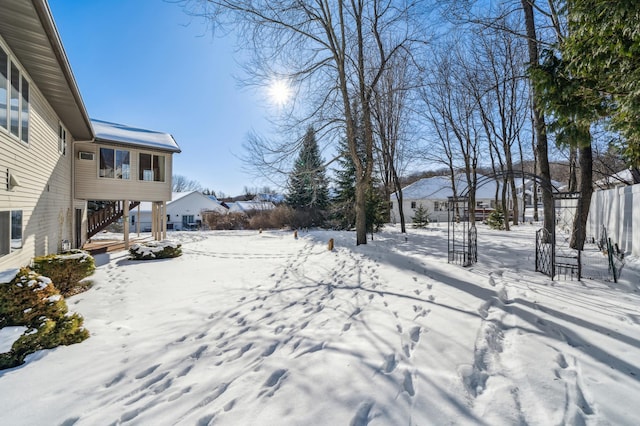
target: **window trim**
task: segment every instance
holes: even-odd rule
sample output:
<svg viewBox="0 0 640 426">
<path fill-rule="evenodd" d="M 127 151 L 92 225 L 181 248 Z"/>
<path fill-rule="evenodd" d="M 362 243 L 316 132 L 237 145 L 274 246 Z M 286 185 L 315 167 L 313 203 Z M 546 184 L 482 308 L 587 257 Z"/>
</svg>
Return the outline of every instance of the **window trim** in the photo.
<svg viewBox="0 0 640 426">
<path fill-rule="evenodd" d="M 4 213 L 8 213 L 8 222 L 7 220 L 8 232 L 6 234 L 4 232 L 0 233 L 2 236 L 6 235 L 9 240 L 4 242 L 7 243 L 8 252 L 4 253 L 0 252 L 0 257 L 6 256 L 21 251 L 24 247 L 24 209 L 13 209 L 11 210 L 1 210 L 0 214 Z M 14 247 L 14 240 L 17 240 L 18 238 L 14 238 L 14 228 L 13 223 L 14 217 L 14 213 L 20 213 L 20 232 L 19 237 L 20 242 L 18 247 Z M 0 250 L 2 247 L 2 242 L 0 242 Z"/>
<path fill-rule="evenodd" d="M 98 179 L 104 179 L 131 180 L 131 151 L 129 150 L 114 148 L 106 146 L 101 146 L 98 150 L 98 155 L 99 157 L 97 162 L 98 172 Z M 112 156 L 113 160 L 112 165 L 112 176 L 102 176 L 102 157 L 103 159 L 102 150 L 108 150 L 112 151 Z M 123 168 L 120 169 L 120 174 L 118 177 L 118 153 L 123 153 L 127 153 L 128 157 L 128 163 L 122 163 L 122 165 L 126 164 L 129 166 L 127 172 L 125 173 Z"/>
<path fill-rule="evenodd" d="M 67 140 L 68 132 L 66 128 L 62 123 L 63 122 L 59 122 L 58 143 L 58 151 L 62 156 L 66 156 L 67 144 Z"/>
<path fill-rule="evenodd" d="M 147 152 L 139 152 L 138 157 L 138 180 L 142 182 L 152 182 L 165 183 L 167 182 L 166 178 L 167 156 L 163 154 L 159 154 Z M 162 158 L 162 166 L 160 169 L 159 163 L 157 170 L 159 170 L 158 174 L 162 176 L 162 179 L 156 179 L 155 169 L 154 165 L 156 165 L 156 160 Z M 150 156 L 150 169 L 143 169 L 143 165 L 142 156 Z M 145 172 L 151 172 L 151 179 L 145 179 Z"/>
<path fill-rule="evenodd" d="M 6 79 L 6 97 L 5 101 L 6 105 L 6 121 L 0 124 L 0 131 L 4 132 L 17 140 L 22 144 L 26 146 L 30 146 L 31 120 L 31 105 L 32 83 L 26 72 L 20 63 L 7 46 L 0 39 L 0 48 L 5 55 L 7 60 Z M 17 135 L 12 128 L 12 99 L 17 100 L 16 112 L 17 116 L 16 121 Z M 13 86 L 12 82 L 14 67 L 17 74 L 17 82 L 18 86 L 16 98 L 12 98 L 12 94 Z"/>
</svg>

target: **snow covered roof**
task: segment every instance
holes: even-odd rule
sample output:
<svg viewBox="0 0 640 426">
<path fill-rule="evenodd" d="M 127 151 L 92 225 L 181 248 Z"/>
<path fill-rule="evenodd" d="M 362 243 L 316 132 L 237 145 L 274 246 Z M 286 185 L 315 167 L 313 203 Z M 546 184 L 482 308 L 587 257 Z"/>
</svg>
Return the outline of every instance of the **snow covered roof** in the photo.
<svg viewBox="0 0 640 426">
<path fill-rule="evenodd" d="M 91 119 L 96 141 L 101 141 L 118 143 L 153 149 L 161 150 L 179 153 L 181 150 L 171 134 L 156 131 L 137 128 L 121 124 L 113 123 L 95 119 Z"/>
<path fill-rule="evenodd" d="M 171 196 L 171 200 L 167 202 L 167 206 L 168 206 L 177 201 L 193 193 L 197 193 L 201 195 L 205 198 L 209 198 L 201 194 L 197 191 L 188 191 L 186 192 L 172 192 Z M 140 212 L 150 212 L 152 209 L 152 202 L 140 202 Z"/>
<path fill-rule="evenodd" d="M 228 203 L 230 212 L 246 212 L 254 210 L 258 210 L 262 211 L 267 210 L 271 210 L 275 208 L 275 206 L 272 202 L 268 201 L 237 201 L 232 203 Z"/>
<path fill-rule="evenodd" d="M 634 178 L 631 169 L 626 169 L 618 172 L 610 176 L 605 176 L 605 177 L 594 182 L 597 187 L 609 188 L 610 187 L 630 185 L 634 183 Z"/>
<path fill-rule="evenodd" d="M 402 189 L 403 198 L 406 200 L 417 199 L 440 199 L 444 200 L 453 195 L 451 180 L 451 176 L 436 176 L 434 177 L 421 179 Z M 480 187 L 476 191 L 476 198 L 481 199 L 489 199 L 494 198 L 497 185 L 499 185 L 495 180 L 491 180 Z M 467 189 L 466 178 L 462 173 L 455 176 L 457 193 L 461 195 Z M 478 175 L 478 181 L 483 176 Z M 391 197 L 395 197 L 394 193 Z"/>
</svg>

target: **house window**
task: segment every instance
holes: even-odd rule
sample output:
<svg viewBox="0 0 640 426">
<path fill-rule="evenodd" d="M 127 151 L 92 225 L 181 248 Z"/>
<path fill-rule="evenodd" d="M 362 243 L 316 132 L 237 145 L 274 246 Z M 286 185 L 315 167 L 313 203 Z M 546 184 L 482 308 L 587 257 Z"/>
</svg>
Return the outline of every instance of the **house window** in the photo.
<svg viewBox="0 0 640 426">
<path fill-rule="evenodd" d="M 59 151 L 62 155 L 66 155 L 67 139 L 67 132 L 63 125 L 59 122 Z"/>
<path fill-rule="evenodd" d="M 4 231 L 0 233 L 0 256 L 8 254 L 17 250 L 21 249 L 23 244 L 22 239 L 22 227 L 23 223 L 22 218 L 23 214 L 22 210 L 15 210 L 11 211 L 0 211 L 0 230 Z"/>
<path fill-rule="evenodd" d="M 191 228 L 195 222 L 194 215 L 183 215 L 182 217 L 182 221 L 183 229 L 191 229 Z"/>
<path fill-rule="evenodd" d="M 15 63 L 10 60 L 6 53 L 0 48 L 0 98 L 0 118 L 2 122 L 2 126 L 24 142 L 28 144 L 29 130 L 29 84 L 25 77 L 21 75 L 19 70 Z"/>
<path fill-rule="evenodd" d="M 416 203 L 417 202 L 413 201 L 411 203 L 411 208 L 414 209 L 417 207 Z"/>
<path fill-rule="evenodd" d="M 7 53 L 0 46 L 0 124 L 3 128 L 8 129 L 7 121 L 8 115 L 8 66 L 9 62 Z"/>
<path fill-rule="evenodd" d="M 129 151 L 121 150 L 116 150 L 109 148 L 100 148 L 100 167 L 99 176 L 106 178 L 126 179 L 130 179 L 130 155 Z"/>
<path fill-rule="evenodd" d="M 140 153 L 139 158 L 139 180 L 146 181 L 150 181 L 165 182 L 165 156 Z"/>
</svg>

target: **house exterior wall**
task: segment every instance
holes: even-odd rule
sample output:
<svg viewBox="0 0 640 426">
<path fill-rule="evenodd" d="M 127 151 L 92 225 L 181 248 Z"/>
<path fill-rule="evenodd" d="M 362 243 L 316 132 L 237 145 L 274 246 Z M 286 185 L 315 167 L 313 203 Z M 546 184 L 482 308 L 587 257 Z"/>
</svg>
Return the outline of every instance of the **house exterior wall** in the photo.
<svg viewBox="0 0 640 426">
<path fill-rule="evenodd" d="M 197 192 L 192 193 L 167 204 L 167 224 L 169 230 L 183 230 L 183 216 L 193 215 L 193 223 L 202 222 L 202 211 L 217 211 L 222 214 L 226 214 L 226 209 L 214 201 L 203 195 Z M 151 229 L 151 212 L 147 210 L 141 210 L 139 216 L 136 208 L 130 212 L 131 220 L 131 230 L 136 231 L 136 222 L 140 221 L 140 228 L 142 232 L 146 232 Z"/>
<path fill-rule="evenodd" d="M 405 223 L 409 224 L 413 222 L 413 218 L 417 209 L 421 206 L 427 210 L 430 222 L 447 222 L 448 218 L 448 213 L 447 209 L 448 203 L 448 199 L 407 199 L 403 198 L 403 210 L 405 218 Z M 479 209 L 489 210 L 495 208 L 495 201 L 492 199 L 483 199 L 476 199 L 476 216 L 480 219 L 480 213 Z M 400 223 L 400 214 L 397 200 L 393 196 L 391 200 L 392 204 L 390 219 L 392 223 Z"/>
<path fill-rule="evenodd" d="M 26 71 L 12 53 L 1 37 L 0 43 L 5 51 L 9 52 L 10 59 L 16 63 L 29 82 L 29 138 L 27 144 L 21 141 L 0 125 L 0 212 L 20 210 L 22 214 L 22 247 L 9 254 L 0 256 L 0 269 L 28 265 L 32 257 L 60 251 L 62 240 L 73 241 L 74 231 L 73 206 L 85 209 L 83 201 L 73 200 L 71 183 L 72 169 L 72 156 L 68 150 L 66 156 L 59 152 L 58 143 L 59 118 Z M 7 184 L 8 171 L 17 178 L 19 185 L 9 192 Z M 1 229 L 0 235 L 6 237 L 7 229 Z M 68 147 L 72 144 L 71 136 L 67 135 Z"/>
<path fill-rule="evenodd" d="M 168 152 L 151 151 L 147 149 L 139 149 L 103 143 L 84 142 L 74 144 L 75 174 L 75 194 L 77 198 L 87 200 L 120 200 L 143 201 L 171 201 L 172 154 Z M 99 178 L 99 153 L 101 147 L 125 150 L 130 151 L 130 179 Z M 139 153 L 147 153 L 165 156 L 165 182 L 145 181 L 139 180 Z M 79 159 L 79 152 L 89 152 L 94 154 L 94 160 L 87 160 Z"/>
</svg>

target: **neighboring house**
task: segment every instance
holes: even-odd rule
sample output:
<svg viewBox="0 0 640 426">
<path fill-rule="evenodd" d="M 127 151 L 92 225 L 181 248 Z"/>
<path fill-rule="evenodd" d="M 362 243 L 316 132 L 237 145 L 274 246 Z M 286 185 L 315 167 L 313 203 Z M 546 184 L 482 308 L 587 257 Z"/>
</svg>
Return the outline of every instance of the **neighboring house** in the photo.
<svg viewBox="0 0 640 426">
<path fill-rule="evenodd" d="M 402 189 L 403 199 L 403 210 L 406 223 L 412 223 L 415 211 L 421 206 L 427 210 L 430 222 L 446 222 L 448 218 L 448 200 L 453 194 L 451 176 L 436 176 L 429 178 L 423 178 Z M 492 180 L 477 189 L 476 194 L 476 217 L 482 219 L 495 208 L 495 199 L 496 189 L 500 183 Z M 396 194 L 392 193 L 390 198 L 391 208 L 391 223 L 400 223 L 400 216 Z M 463 174 L 458 174 L 455 178 L 457 183 L 456 188 L 457 194 L 462 194 L 467 190 L 466 179 Z M 478 179 L 482 178 L 478 174 Z"/>
<path fill-rule="evenodd" d="M 85 107 L 46 0 L 2 0 L 0 8 L 0 269 L 19 267 L 28 264 L 33 257 L 58 252 L 64 247 L 81 247 L 92 232 L 118 217 L 128 216 L 129 201 L 152 201 L 154 206 L 155 238 L 163 237 L 166 226 L 166 201 L 171 200 L 172 154 L 181 151 L 171 136 L 90 119 Z M 92 199 L 92 205 L 106 207 L 98 214 L 89 214 L 88 203 Z M 99 227 L 94 227 L 96 217 L 100 218 Z"/>
<path fill-rule="evenodd" d="M 259 211 L 267 211 L 275 209 L 275 205 L 269 201 L 238 201 L 227 203 L 229 207 L 229 213 L 241 213 L 246 214 L 250 212 Z"/>
<path fill-rule="evenodd" d="M 285 202 L 285 196 L 281 194 L 263 193 L 259 193 L 254 197 L 252 201 L 267 202 L 271 202 L 275 204 L 280 204 Z"/>
<path fill-rule="evenodd" d="M 525 208 L 534 207 L 533 203 L 534 185 L 534 181 L 530 179 L 524 179 L 524 186 L 522 179 L 516 178 L 516 189 L 518 201 L 519 199 L 522 204 L 523 194 L 523 190 L 524 192 Z M 537 197 L 538 207 L 541 208 L 542 206 L 542 195 L 543 189 L 539 182 L 536 186 Z M 552 180 L 551 182 L 554 191 L 561 188 L 564 185 L 560 182 Z"/>
<path fill-rule="evenodd" d="M 202 213 L 206 212 L 214 211 L 220 214 L 227 214 L 227 209 L 221 205 L 218 201 L 197 191 L 190 192 L 176 192 L 172 193 L 171 201 L 167 203 L 166 213 L 167 227 L 168 230 L 187 230 L 200 228 L 202 224 Z M 140 232 L 147 232 L 151 231 L 152 219 L 151 203 L 141 203 L 139 207 L 131 210 L 131 230 L 140 230 Z"/>
<path fill-rule="evenodd" d="M 594 183 L 594 189 L 609 189 L 632 185 L 635 184 L 640 183 L 640 172 L 636 169 L 626 169 L 606 177 L 596 180 Z"/>
</svg>

